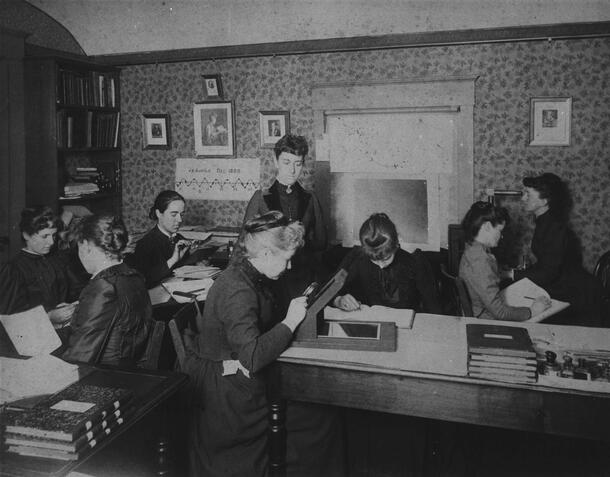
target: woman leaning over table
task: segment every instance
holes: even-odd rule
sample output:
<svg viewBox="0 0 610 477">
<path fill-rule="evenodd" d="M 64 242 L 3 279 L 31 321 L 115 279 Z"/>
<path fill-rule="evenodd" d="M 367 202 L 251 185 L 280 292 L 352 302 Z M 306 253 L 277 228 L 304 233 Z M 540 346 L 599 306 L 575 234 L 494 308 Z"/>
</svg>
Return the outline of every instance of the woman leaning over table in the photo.
<svg viewBox="0 0 610 477">
<path fill-rule="evenodd" d="M 237 476 L 265 476 L 268 472 L 268 422 L 267 380 L 268 368 L 290 344 L 294 330 L 305 317 L 305 296 L 292 299 L 285 316 L 282 320 L 271 289 L 271 282 L 278 279 L 287 268 L 296 250 L 303 245 L 303 225 L 290 221 L 280 212 L 274 211 L 248 221 L 240 239 L 242 256 L 221 273 L 209 291 L 204 311 L 203 328 L 199 336 L 198 352 L 189 352 L 184 370 L 192 377 L 196 390 L 194 416 L 189 440 L 191 475 L 212 477 Z"/>
<path fill-rule="evenodd" d="M 173 269 L 180 265 L 183 260 L 188 256 L 189 250 L 188 242 L 178 232 L 185 210 L 185 199 L 177 192 L 170 190 L 165 190 L 158 194 L 149 212 L 149 219 L 156 221 L 156 225 L 143 237 L 137 242 L 133 256 L 129 258 L 129 263 L 144 275 L 147 287 L 152 288 L 170 275 Z"/>
<path fill-rule="evenodd" d="M 140 273 L 128 267 L 122 260 L 122 253 L 127 244 L 128 234 L 121 219 L 113 216 L 100 216 L 92 215 L 82 219 L 75 231 L 75 239 L 78 244 L 78 255 L 85 268 L 93 277 L 81 292 L 78 306 L 72 319 L 68 346 L 62 357 L 70 361 L 133 366 L 143 357 L 149 332 L 152 328 L 152 309 L 149 296 Z"/>
<path fill-rule="evenodd" d="M 500 276 L 496 259 L 490 250 L 497 246 L 502 235 L 502 231 L 509 220 L 508 211 L 486 202 L 476 202 L 471 207 L 462 221 L 466 246 L 460 262 L 459 275 L 465 282 L 471 299 L 474 314 L 477 318 L 513 321 L 524 321 L 548 308 L 551 304 L 549 299 L 545 297 L 535 297 L 530 307 L 513 307 L 506 304 L 500 291 Z"/>
</svg>

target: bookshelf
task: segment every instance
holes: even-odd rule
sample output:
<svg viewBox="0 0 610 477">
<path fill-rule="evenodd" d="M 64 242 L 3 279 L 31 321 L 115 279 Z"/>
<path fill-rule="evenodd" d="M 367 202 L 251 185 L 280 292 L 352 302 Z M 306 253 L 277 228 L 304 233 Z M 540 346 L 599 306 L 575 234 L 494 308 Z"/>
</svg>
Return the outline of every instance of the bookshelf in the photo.
<svg viewBox="0 0 610 477">
<path fill-rule="evenodd" d="M 120 108 L 120 70 L 86 61 L 57 57 L 26 57 L 25 62 L 25 84 L 26 188 L 26 205 L 44 204 L 52 207 L 59 212 L 66 205 L 81 205 L 94 212 L 111 212 L 120 215 L 122 198 L 121 181 Z"/>
</svg>

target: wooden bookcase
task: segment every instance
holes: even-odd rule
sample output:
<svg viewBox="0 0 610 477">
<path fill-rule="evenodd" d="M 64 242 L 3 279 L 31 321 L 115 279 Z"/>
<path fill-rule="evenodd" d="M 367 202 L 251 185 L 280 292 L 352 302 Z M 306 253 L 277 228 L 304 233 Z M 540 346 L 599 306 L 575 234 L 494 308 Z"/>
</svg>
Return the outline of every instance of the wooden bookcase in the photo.
<svg viewBox="0 0 610 477">
<path fill-rule="evenodd" d="M 25 59 L 25 114 L 26 150 L 26 202 L 27 206 L 40 205 L 49 205 L 59 213 L 65 205 L 81 205 L 95 213 L 108 212 L 120 215 L 122 198 L 121 181 L 120 112 L 120 70 L 90 62 L 54 57 L 31 57 Z M 91 191 L 96 188 L 90 185 L 84 186 L 86 182 L 96 184 L 99 190 Z M 85 190 L 81 194 L 71 195 L 65 193 Z"/>
</svg>

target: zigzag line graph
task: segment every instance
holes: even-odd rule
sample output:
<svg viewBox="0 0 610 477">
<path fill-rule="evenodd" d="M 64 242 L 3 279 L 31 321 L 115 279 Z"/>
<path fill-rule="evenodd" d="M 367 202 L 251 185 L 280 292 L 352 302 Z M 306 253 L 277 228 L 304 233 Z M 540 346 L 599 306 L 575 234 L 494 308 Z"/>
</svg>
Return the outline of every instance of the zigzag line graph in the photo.
<svg viewBox="0 0 610 477">
<path fill-rule="evenodd" d="M 219 191 L 234 191 L 238 192 L 245 191 L 256 191 L 259 187 L 259 183 L 251 180 L 242 181 L 242 179 L 238 178 L 232 181 L 227 178 L 223 180 L 215 179 L 210 181 L 206 179 L 190 179 L 182 178 L 175 181 L 176 188 L 188 188 L 196 192 Z"/>
</svg>

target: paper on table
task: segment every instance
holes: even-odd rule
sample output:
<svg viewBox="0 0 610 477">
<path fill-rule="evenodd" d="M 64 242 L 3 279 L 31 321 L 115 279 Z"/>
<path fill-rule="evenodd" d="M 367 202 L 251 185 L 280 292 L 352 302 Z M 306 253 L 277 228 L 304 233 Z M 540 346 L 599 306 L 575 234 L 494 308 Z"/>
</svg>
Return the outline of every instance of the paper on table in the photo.
<svg viewBox="0 0 610 477">
<path fill-rule="evenodd" d="M 79 380 L 79 373 L 77 365 L 70 364 L 56 357 L 47 354 L 32 357 L 28 359 L 20 359 L 0 357 L 0 403 L 5 403 L 29 397 L 50 394 L 54 393 Z"/>
<path fill-rule="evenodd" d="M 205 279 L 193 280 L 175 281 L 164 283 L 163 286 L 172 296 L 177 302 L 181 303 L 191 301 L 193 297 L 188 297 L 177 295 L 174 292 L 194 293 L 197 300 L 204 300 L 207 296 L 208 291 L 214 282 L 211 278 L 203 278 Z"/>
<path fill-rule="evenodd" d="M 0 315 L 0 321 L 4 327 L 16 350 L 20 355 L 27 356 L 32 356 L 50 353 L 61 346 L 61 341 L 54 328 L 47 314 L 42 306 L 38 306 L 29 310 L 19 313 L 8 315 Z"/>
<path fill-rule="evenodd" d="M 204 241 L 206 240 L 213 234 L 209 232 L 198 231 L 194 230 L 180 230 L 178 234 L 182 235 L 185 239 L 190 240 Z"/>
<path fill-rule="evenodd" d="M 527 278 L 523 278 L 507 287 L 503 290 L 504 300 L 509 306 L 522 307 L 530 307 L 534 298 L 543 296 L 549 298 L 548 292 Z M 567 302 L 551 299 L 551 307 L 539 314 L 533 316 L 527 321 L 534 322 L 538 322 L 568 307 L 570 304 Z"/>
<path fill-rule="evenodd" d="M 350 311 L 344 311 L 340 309 L 328 306 L 324 308 L 324 319 L 332 321 L 355 321 L 378 322 L 394 322 L 398 328 L 408 329 L 412 328 L 414 316 L 414 310 L 408 309 L 397 309 L 379 305 L 368 306 L 362 304 L 360 310 Z"/>
<path fill-rule="evenodd" d="M 214 266 L 204 265 L 185 265 L 178 268 L 173 271 L 175 277 L 190 279 L 196 279 L 213 278 L 220 273 L 220 268 Z"/>
</svg>

